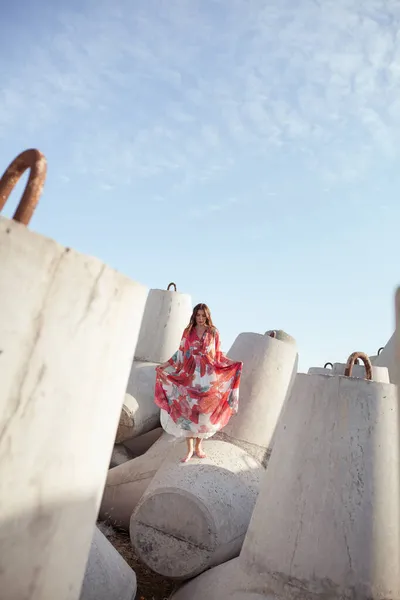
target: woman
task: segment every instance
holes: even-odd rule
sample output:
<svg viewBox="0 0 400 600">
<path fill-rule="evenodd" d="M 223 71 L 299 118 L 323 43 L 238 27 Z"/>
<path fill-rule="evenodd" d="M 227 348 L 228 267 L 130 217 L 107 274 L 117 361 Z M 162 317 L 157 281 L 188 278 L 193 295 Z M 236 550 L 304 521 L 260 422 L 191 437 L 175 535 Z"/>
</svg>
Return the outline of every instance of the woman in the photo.
<svg viewBox="0 0 400 600">
<path fill-rule="evenodd" d="M 213 324 L 209 308 L 204 304 L 199 304 L 194 308 L 188 327 L 184 330 L 178 351 L 165 363 L 157 367 L 155 394 L 155 403 L 161 408 L 161 424 L 167 432 L 177 437 L 186 436 L 187 444 L 187 454 L 181 462 L 187 462 L 192 458 L 194 451 L 199 458 L 207 457 L 202 448 L 202 440 L 210 437 L 227 424 L 232 414 L 236 414 L 238 410 L 239 388 L 242 363 L 231 361 L 221 352 L 219 334 Z M 172 373 L 165 370 L 169 367 L 173 367 Z"/>
</svg>

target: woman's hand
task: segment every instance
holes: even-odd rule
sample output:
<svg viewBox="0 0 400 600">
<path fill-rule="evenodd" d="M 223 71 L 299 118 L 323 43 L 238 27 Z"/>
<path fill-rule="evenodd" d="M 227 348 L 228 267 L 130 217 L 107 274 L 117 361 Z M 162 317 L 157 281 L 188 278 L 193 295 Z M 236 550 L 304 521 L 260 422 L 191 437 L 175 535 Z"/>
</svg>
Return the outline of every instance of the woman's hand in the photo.
<svg viewBox="0 0 400 600">
<path fill-rule="evenodd" d="M 169 362 L 166 362 L 161 364 L 156 367 L 156 370 L 163 370 L 169 367 L 170 366 Z"/>
</svg>

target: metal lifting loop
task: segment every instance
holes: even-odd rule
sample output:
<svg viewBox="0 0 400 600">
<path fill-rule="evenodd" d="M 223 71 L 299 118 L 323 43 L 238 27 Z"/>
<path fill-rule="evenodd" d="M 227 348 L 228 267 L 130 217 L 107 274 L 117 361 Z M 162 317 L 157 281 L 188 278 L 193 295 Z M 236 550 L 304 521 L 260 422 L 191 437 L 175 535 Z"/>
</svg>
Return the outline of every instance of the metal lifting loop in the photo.
<svg viewBox="0 0 400 600">
<path fill-rule="evenodd" d="M 378 350 L 377 354 L 379 357 L 380 353 L 384 350 L 384 347 L 380 347 Z"/>
<path fill-rule="evenodd" d="M 268 335 L 270 336 L 268 337 L 275 338 L 276 338 L 277 334 L 275 330 L 271 330 L 273 331 L 270 331 Z"/>
<path fill-rule="evenodd" d="M 4 207 L 13 189 L 24 172 L 28 169 L 30 169 L 28 181 L 18 206 L 12 219 L 28 226 L 39 200 L 45 181 L 47 170 L 47 162 L 45 157 L 38 149 L 29 149 L 18 155 L 10 164 L 4 173 L 0 180 L 0 212 Z"/>
<path fill-rule="evenodd" d="M 329 364 L 332 370 L 333 368 L 333 364 L 331 362 L 327 362 L 326 364 L 325 362 L 324 368 L 325 370 L 328 366 Z"/>
<path fill-rule="evenodd" d="M 372 380 L 372 365 L 368 355 L 362 352 L 353 352 L 349 357 L 347 361 L 345 370 L 344 375 L 348 377 L 351 377 L 353 367 L 355 363 L 356 359 L 360 359 L 364 364 L 366 373 L 365 379 Z"/>
<path fill-rule="evenodd" d="M 167 290 L 168 291 L 170 291 L 171 286 L 175 287 L 174 288 L 175 293 L 177 291 L 177 287 L 175 283 L 173 282 L 172 282 L 168 285 Z"/>
</svg>

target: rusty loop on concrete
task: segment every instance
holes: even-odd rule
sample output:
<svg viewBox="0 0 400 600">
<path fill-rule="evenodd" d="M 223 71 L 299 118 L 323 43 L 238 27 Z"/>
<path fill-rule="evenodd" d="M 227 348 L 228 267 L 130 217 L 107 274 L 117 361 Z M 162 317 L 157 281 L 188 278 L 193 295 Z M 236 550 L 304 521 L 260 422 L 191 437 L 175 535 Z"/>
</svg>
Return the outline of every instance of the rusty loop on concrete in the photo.
<svg viewBox="0 0 400 600">
<path fill-rule="evenodd" d="M 378 350 L 377 354 L 379 357 L 380 353 L 384 350 L 384 347 L 380 347 Z"/>
<path fill-rule="evenodd" d="M 276 338 L 276 336 L 277 334 L 275 330 L 271 331 L 268 335 L 270 335 L 268 336 L 272 338 Z"/>
<path fill-rule="evenodd" d="M 325 362 L 324 369 L 326 369 L 329 364 L 332 370 L 333 368 L 333 364 L 331 362 L 327 362 L 326 364 Z"/>
<path fill-rule="evenodd" d="M 171 286 L 175 287 L 174 288 L 175 293 L 177 291 L 177 287 L 175 283 L 173 282 L 172 282 L 168 285 L 167 290 L 168 291 L 170 291 Z"/>
<path fill-rule="evenodd" d="M 351 378 L 352 370 L 356 360 L 359 359 L 364 363 L 366 374 L 365 379 L 372 380 L 372 365 L 368 355 L 362 352 L 353 352 L 349 357 L 347 361 L 345 370 L 344 375 Z"/>
<path fill-rule="evenodd" d="M 33 149 L 28 149 L 17 156 L 10 164 L 4 173 L 0 180 L 0 212 L 4 207 L 13 189 L 25 171 L 30 168 L 28 181 L 18 206 L 12 219 L 28 226 L 39 200 L 45 181 L 47 170 L 47 162 L 45 157 L 39 150 Z"/>
</svg>

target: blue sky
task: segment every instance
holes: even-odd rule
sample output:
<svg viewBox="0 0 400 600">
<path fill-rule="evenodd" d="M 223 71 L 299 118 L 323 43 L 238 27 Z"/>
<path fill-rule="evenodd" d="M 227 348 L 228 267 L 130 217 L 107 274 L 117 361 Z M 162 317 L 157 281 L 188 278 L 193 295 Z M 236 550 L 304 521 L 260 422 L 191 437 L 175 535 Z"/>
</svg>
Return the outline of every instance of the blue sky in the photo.
<svg viewBox="0 0 400 600">
<path fill-rule="evenodd" d="M 331 361 L 343 361 L 355 349 L 375 354 L 393 332 L 393 291 L 399 280 L 400 169 L 400 3 L 396 0 L 136 0 L 75 0 L 71 2 L 20 0 L 3 8 L 0 26 L 0 168 L 2 172 L 17 153 L 31 146 L 41 149 L 48 159 L 48 175 L 44 193 L 30 227 L 82 252 L 95 256 L 151 288 L 162 288 L 175 280 L 179 290 L 210 306 L 226 352 L 239 332 L 283 328 L 298 340 L 301 369 Z M 21 181 L 4 212 L 9 217 L 21 190 Z"/>
</svg>

